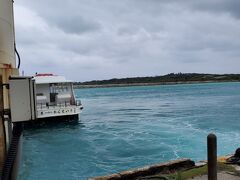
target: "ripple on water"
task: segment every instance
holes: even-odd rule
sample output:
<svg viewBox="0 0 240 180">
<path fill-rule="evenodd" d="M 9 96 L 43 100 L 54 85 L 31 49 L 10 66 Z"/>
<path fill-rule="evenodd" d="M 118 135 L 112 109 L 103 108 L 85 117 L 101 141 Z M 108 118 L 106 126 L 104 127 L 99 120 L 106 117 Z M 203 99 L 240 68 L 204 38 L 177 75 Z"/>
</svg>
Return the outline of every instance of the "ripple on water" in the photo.
<svg viewBox="0 0 240 180">
<path fill-rule="evenodd" d="M 23 145 L 23 160 L 20 178 L 25 180 L 40 179 L 86 179 L 90 177 L 112 173 L 132 168 L 182 157 L 187 157 L 197 160 L 206 159 L 206 137 L 208 133 L 213 132 L 217 134 L 218 138 L 218 154 L 226 154 L 232 152 L 238 147 L 240 135 L 239 131 L 240 127 L 239 121 L 240 113 L 240 83 L 221 83 L 219 84 L 185 85 L 165 86 L 133 87 L 118 88 L 92 89 L 82 89 L 76 90 L 77 97 L 81 99 L 85 108 L 81 116 L 81 120 L 76 123 L 69 123 L 58 124 L 54 123 L 44 124 L 38 127 L 28 128 L 24 130 Z"/>
</svg>

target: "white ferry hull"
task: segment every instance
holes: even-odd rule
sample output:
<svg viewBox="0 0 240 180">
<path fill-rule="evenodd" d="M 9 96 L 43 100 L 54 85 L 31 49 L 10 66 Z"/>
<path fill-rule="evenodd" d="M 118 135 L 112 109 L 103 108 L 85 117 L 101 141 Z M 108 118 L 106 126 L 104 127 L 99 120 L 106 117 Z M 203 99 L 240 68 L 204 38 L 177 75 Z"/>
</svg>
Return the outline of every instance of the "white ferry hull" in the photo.
<svg viewBox="0 0 240 180">
<path fill-rule="evenodd" d="M 37 119 L 53 117 L 66 116 L 79 115 L 82 109 L 82 106 L 66 106 L 68 107 L 62 106 L 63 107 L 59 106 L 52 106 L 54 107 L 50 107 L 42 109 L 38 109 L 37 112 Z"/>
</svg>

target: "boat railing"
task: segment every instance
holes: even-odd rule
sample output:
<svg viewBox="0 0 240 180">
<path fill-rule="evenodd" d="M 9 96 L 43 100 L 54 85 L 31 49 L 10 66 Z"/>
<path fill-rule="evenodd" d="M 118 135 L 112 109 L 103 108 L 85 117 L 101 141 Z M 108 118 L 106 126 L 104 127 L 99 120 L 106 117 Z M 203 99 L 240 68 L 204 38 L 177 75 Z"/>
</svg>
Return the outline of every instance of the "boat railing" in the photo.
<svg viewBox="0 0 240 180">
<path fill-rule="evenodd" d="M 81 106 L 82 105 L 81 100 L 76 100 L 75 103 L 76 106 Z"/>
</svg>

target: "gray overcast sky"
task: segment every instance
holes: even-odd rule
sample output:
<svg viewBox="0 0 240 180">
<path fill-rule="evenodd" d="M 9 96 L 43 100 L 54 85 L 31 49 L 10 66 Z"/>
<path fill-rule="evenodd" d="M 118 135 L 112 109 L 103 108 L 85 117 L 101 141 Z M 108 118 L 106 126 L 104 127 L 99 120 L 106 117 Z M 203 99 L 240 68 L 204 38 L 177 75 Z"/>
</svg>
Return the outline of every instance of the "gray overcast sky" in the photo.
<svg viewBox="0 0 240 180">
<path fill-rule="evenodd" d="M 15 0 L 15 22 L 17 45 L 22 58 L 21 69 L 30 76 L 36 72 L 60 74 L 77 81 L 84 81 L 96 79 L 108 79 L 117 77 L 148 76 L 162 75 L 173 72 L 233 73 L 240 73 L 240 0 L 234 0 L 114 0 Z"/>
</svg>

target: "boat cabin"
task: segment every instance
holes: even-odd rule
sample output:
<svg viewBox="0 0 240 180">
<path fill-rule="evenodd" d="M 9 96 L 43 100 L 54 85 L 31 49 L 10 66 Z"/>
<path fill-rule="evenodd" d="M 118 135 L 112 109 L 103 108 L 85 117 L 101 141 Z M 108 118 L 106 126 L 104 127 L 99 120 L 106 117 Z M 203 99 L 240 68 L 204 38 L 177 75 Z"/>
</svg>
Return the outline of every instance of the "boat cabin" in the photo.
<svg viewBox="0 0 240 180">
<path fill-rule="evenodd" d="M 66 80 L 65 77 L 61 76 L 57 76 L 50 74 L 38 74 L 33 78 L 35 79 L 36 87 L 36 98 L 37 114 L 37 118 L 42 118 L 59 116 L 72 115 L 78 115 L 80 112 L 82 108 L 81 102 L 76 100 L 75 97 L 73 89 L 73 85 L 72 81 Z"/>
</svg>

